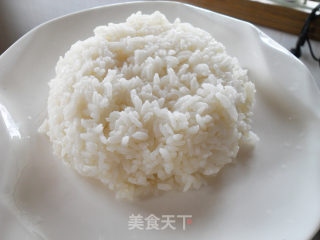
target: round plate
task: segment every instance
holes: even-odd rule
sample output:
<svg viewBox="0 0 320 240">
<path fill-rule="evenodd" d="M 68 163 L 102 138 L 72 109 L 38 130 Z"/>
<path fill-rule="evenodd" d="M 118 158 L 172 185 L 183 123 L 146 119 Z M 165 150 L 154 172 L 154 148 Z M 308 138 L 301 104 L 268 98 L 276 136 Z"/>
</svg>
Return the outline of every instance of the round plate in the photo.
<svg viewBox="0 0 320 240">
<path fill-rule="evenodd" d="M 320 124 L 319 91 L 311 75 L 305 66 L 286 50 L 251 24 L 189 5 L 172 2 L 137 2 L 96 8 L 63 17 L 41 25 L 25 35 L 0 56 L 0 110 L 2 118 L 0 126 L 0 191 L 1 195 L 0 210 L 0 231 L 3 239 L 175 239 L 210 239 L 228 240 L 233 239 L 290 240 L 311 238 L 320 225 Z M 133 202 L 119 201 L 114 198 L 114 194 L 97 182 L 78 176 L 53 156 L 48 139 L 36 131 L 46 115 L 46 101 L 48 93 L 48 82 L 54 75 L 55 65 L 59 57 L 76 41 L 85 39 L 92 35 L 93 27 L 111 22 L 123 22 L 133 12 L 151 13 L 160 10 L 171 21 L 178 17 L 183 21 L 204 29 L 225 45 L 229 54 L 238 58 L 242 66 L 248 69 L 249 77 L 256 83 L 257 97 L 253 127 L 261 140 L 250 154 L 241 151 L 235 163 L 227 166 L 201 190 L 184 193 L 169 192 L 160 196 Z M 151 216 L 155 217 L 161 230 L 146 230 Z M 168 214 L 175 230 L 165 226 L 166 220 Z M 141 222 L 140 229 L 133 225 L 135 220 Z"/>
</svg>

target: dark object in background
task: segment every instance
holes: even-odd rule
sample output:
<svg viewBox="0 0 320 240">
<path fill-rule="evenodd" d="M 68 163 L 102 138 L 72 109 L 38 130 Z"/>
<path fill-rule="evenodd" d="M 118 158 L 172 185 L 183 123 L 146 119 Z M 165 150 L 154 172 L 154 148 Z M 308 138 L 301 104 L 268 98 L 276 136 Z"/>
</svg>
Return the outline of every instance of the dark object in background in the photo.
<svg viewBox="0 0 320 240">
<path fill-rule="evenodd" d="M 314 60 L 319 62 L 319 67 L 320 65 L 320 58 L 317 58 L 314 53 L 309 39 L 308 34 L 311 22 L 317 17 L 319 17 L 319 15 L 316 15 L 317 11 L 319 11 L 320 9 L 320 4 L 318 4 L 312 11 L 309 16 L 308 16 L 300 33 L 297 42 L 296 47 L 291 49 L 290 51 L 298 58 L 300 58 L 301 54 L 301 47 L 305 44 L 303 43 L 307 42 L 309 49 L 310 52 Z"/>
<path fill-rule="evenodd" d="M 320 240 L 320 230 L 314 237 L 312 240 Z"/>
</svg>

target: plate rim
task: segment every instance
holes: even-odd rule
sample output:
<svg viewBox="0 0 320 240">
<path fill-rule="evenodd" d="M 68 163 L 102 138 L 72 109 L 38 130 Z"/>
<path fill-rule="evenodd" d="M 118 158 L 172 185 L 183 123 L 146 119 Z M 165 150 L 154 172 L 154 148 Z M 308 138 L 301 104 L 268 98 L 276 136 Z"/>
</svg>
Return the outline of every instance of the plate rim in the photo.
<svg viewBox="0 0 320 240">
<path fill-rule="evenodd" d="M 315 83 L 315 80 L 309 69 L 307 67 L 301 60 L 297 58 L 287 49 L 280 44 L 271 37 L 265 33 L 254 24 L 244 20 L 240 19 L 221 13 L 201 7 L 188 3 L 180 2 L 176 1 L 162 0 L 158 1 L 146 0 L 147 1 L 140 0 L 136 0 L 138 1 L 133 1 L 117 3 L 106 4 L 88 8 L 77 11 L 74 11 L 48 20 L 34 27 L 25 33 L 6 49 L 0 56 L 0 63 L 4 57 L 17 45 L 24 39 L 29 35 L 35 32 L 49 24 L 53 24 L 54 22 L 62 20 L 65 18 L 72 17 L 80 14 L 105 8 L 109 8 L 124 5 L 149 4 L 164 4 L 181 6 L 185 6 L 210 13 L 211 14 L 215 14 L 225 18 L 228 18 L 232 20 L 248 26 L 256 31 L 259 35 L 263 34 L 262 35 L 272 41 L 272 45 L 274 45 L 279 51 L 280 49 L 289 57 L 295 59 L 298 63 L 303 65 Z"/>
</svg>

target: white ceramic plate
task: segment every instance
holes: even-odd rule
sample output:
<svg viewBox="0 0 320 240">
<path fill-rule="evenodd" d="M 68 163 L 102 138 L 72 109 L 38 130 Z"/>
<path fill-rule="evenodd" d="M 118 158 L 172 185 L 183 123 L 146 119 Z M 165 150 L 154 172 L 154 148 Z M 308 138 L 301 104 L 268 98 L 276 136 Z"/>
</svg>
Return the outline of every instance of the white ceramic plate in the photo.
<svg viewBox="0 0 320 240">
<path fill-rule="evenodd" d="M 63 17 L 44 24 L 27 33 L 0 57 L 0 110 L 2 117 L 0 128 L 0 191 L 1 195 L 0 210 L 0 225 L 1 239 L 180 239 L 209 239 L 228 240 L 233 239 L 258 240 L 298 240 L 311 238 L 320 225 L 320 104 L 319 91 L 307 68 L 287 51 L 251 24 L 195 7 L 171 2 L 143 2 L 101 7 Z M 56 61 L 76 40 L 89 38 L 94 27 L 111 22 L 122 22 L 132 13 L 140 10 L 146 14 L 158 10 L 166 14 L 171 21 L 178 17 L 206 30 L 225 45 L 230 55 L 238 57 L 243 67 L 249 70 L 250 77 L 257 85 L 257 101 L 254 120 L 254 129 L 262 139 L 251 154 L 241 154 L 235 164 L 229 165 L 207 186 L 198 191 L 183 193 L 168 193 L 158 197 L 131 203 L 115 200 L 113 194 L 93 181 L 80 177 L 53 157 L 48 139 L 36 132 L 46 113 L 47 83 L 53 77 Z M 128 219 L 131 214 L 146 216 L 153 214 L 161 219 L 164 214 L 175 215 L 176 230 L 128 230 Z M 192 215 L 192 224 L 187 224 L 184 232 L 177 214 Z"/>
</svg>

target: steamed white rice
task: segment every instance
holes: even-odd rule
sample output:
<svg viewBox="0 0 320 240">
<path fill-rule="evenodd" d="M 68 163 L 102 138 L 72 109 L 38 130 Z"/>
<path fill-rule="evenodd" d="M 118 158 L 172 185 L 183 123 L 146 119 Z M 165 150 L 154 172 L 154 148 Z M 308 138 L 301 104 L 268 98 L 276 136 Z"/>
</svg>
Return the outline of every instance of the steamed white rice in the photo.
<svg viewBox="0 0 320 240">
<path fill-rule="evenodd" d="M 139 12 L 130 16 L 125 23 L 97 27 L 94 31 L 94 36 L 82 41 L 76 42 L 57 63 L 55 78 L 49 82 L 48 117 L 39 129 L 50 137 L 54 153 L 81 175 L 98 179 L 116 193 L 116 197 L 129 199 L 146 194 L 172 190 L 186 191 L 199 188 L 206 183 L 205 177 L 217 174 L 222 167 L 234 160 L 241 144 L 252 144 L 257 138 L 251 130 L 251 121 L 255 90 L 254 84 L 248 79 L 246 70 L 241 68 L 236 58 L 228 56 L 223 45 L 215 40 L 210 34 L 178 19 L 171 24 L 162 13 L 156 12 L 150 15 L 143 15 Z"/>
</svg>

